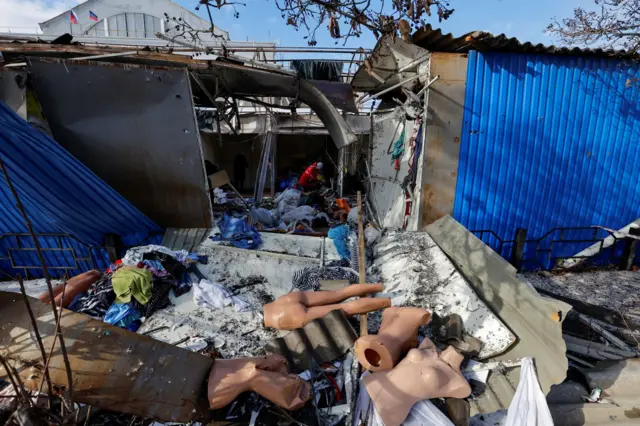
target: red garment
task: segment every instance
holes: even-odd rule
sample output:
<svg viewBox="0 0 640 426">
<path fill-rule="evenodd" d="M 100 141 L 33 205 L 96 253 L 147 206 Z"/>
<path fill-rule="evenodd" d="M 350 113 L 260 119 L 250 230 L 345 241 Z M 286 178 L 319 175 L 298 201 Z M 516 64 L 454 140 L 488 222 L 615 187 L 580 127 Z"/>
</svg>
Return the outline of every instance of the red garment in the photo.
<svg viewBox="0 0 640 426">
<path fill-rule="evenodd" d="M 307 186 L 318 180 L 319 171 L 317 167 L 317 162 L 315 162 L 309 166 L 301 176 L 299 180 L 299 184 L 303 186 Z"/>
</svg>

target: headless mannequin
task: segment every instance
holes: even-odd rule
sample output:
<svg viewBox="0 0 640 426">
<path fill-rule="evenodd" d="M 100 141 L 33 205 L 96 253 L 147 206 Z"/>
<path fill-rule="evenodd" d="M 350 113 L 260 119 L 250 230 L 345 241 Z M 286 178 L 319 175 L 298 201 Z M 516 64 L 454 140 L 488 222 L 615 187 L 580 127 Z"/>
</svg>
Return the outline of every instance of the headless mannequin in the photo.
<svg viewBox="0 0 640 426">
<path fill-rule="evenodd" d="M 102 275 L 101 271 L 93 270 L 78 275 L 66 281 L 66 283 L 62 283 L 53 288 L 54 299 L 57 306 L 68 307 L 77 295 L 87 291 L 91 285 L 98 281 Z M 39 297 L 40 300 L 45 303 L 51 303 L 48 291 L 44 291 Z M 64 291 L 64 301 L 62 298 L 63 289 Z"/>
<path fill-rule="evenodd" d="M 208 383 L 208 397 L 211 409 L 221 408 L 231 403 L 242 393 L 249 391 L 254 391 L 280 407 L 290 411 L 300 409 L 310 399 L 310 386 L 296 375 L 288 373 L 286 358 L 278 355 L 270 355 L 262 357 L 246 358 L 225 360 L 216 359 L 211 370 Z"/>
<path fill-rule="evenodd" d="M 342 309 L 347 317 L 386 308 L 391 306 L 391 298 L 363 298 L 345 303 L 338 303 L 349 298 L 379 292 L 383 289 L 382 284 L 355 284 L 338 291 L 314 291 L 290 293 L 280 297 L 273 302 L 264 306 L 264 326 L 284 330 L 292 330 L 303 327 L 310 322 L 324 316 L 335 309 Z"/>
<path fill-rule="evenodd" d="M 385 425 L 386 426 L 400 426 L 407 416 L 414 404 L 422 400 L 443 397 L 460 399 L 469 396 L 471 392 L 470 386 L 459 370 L 463 358 L 451 345 L 439 355 L 435 346 L 431 340 L 425 339 L 418 349 L 411 349 L 405 358 L 396 367 L 389 371 L 374 373 L 361 380 L 364 385 Z"/>
<path fill-rule="evenodd" d="M 355 343 L 355 350 L 356 356 L 363 367 L 373 372 L 392 369 L 409 350 L 416 347 L 418 343 L 417 333 L 419 327 L 429 323 L 431 315 L 425 309 L 413 307 L 391 307 L 383 311 L 381 326 L 378 335 L 368 335 L 360 337 Z"/>
</svg>

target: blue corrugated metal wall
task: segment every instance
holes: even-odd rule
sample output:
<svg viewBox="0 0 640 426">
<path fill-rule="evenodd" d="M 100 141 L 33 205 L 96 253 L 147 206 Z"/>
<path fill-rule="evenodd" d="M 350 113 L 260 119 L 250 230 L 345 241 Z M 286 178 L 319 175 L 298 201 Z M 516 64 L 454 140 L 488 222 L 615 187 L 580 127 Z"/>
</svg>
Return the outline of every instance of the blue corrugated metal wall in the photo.
<svg viewBox="0 0 640 426">
<path fill-rule="evenodd" d="M 29 125 L 0 101 L 0 153 L 13 183 L 29 216 L 36 233 L 68 234 L 76 238 L 64 237 L 39 237 L 40 244 L 45 248 L 64 247 L 64 251 L 45 251 L 47 264 L 53 266 L 74 265 L 71 249 L 75 250 L 77 257 L 94 257 L 96 267 L 108 268 L 108 256 L 101 247 L 105 234 L 118 234 L 126 245 L 136 245 L 147 241 L 150 235 L 162 232 L 160 228 L 65 150 L 52 139 Z M 26 226 L 4 177 L 0 173 L 0 234 L 28 232 Z M 5 273 L 0 279 L 20 273 L 24 275 L 24 269 L 13 269 L 7 258 L 9 248 L 34 248 L 31 237 L 4 236 L 0 241 L 0 270 Z M 39 265 L 35 252 L 12 251 L 16 265 Z M 90 268 L 90 262 L 82 261 L 78 270 L 70 270 L 71 275 Z M 63 276 L 64 270 L 52 269 L 56 276 Z M 41 276 L 40 270 L 31 270 L 34 276 Z"/>
<path fill-rule="evenodd" d="M 459 167 L 453 216 L 470 230 L 490 229 L 503 239 L 512 240 L 516 227 L 528 228 L 529 237 L 540 237 L 552 228 L 599 225 L 617 229 L 640 217 L 640 66 L 612 59 L 471 52 L 469 56 Z M 554 255 L 566 256 L 576 252 L 585 245 L 575 244 Z"/>
</svg>

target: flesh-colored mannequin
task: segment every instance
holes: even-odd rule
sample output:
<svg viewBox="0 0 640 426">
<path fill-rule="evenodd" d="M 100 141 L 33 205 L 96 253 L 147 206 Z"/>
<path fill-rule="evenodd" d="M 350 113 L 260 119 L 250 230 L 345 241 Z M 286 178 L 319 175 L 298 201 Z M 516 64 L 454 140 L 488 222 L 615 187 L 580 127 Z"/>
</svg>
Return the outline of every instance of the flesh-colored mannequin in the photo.
<svg viewBox="0 0 640 426">
<path fill-rule="evenodd" d="M 242 393 L 249 391 L 254 391 L 280 407 L 290 411 L 301 409 L 310 398 L 310 386 L 296 375 L 288 373 L 286 358 L 278 355 L 270 355 L 262 357 L 246 358 L 225 360 L 219 359 L 215 360 L 209 376 L 208 389 L 208 397 L 211 409 L 216 409 L 224 407 L 232 402 Z"/>
<path fill-rule="evenodd" d="M 393 368 L 407 352 L 418 345 L 418 328 L 429 323 L 431 315 L 426 309 L 414 307 L 391 307 L 383 311 L 381 326 L 378 335 L 368 335 L 360 337 L 355 343 L 355 350 L 356 356 L 363 367 L 373 372 L 389 370 Z"/>
<path fill-rule="evenodd" d="M 273 302 L 264 306 L 264 326 L 284 330 L 292 330 L 303 327 L 310 322 L 324 316 L 335 309 L 342 309 L 347 317 L 386 308 L 391 306 L 391 298 L 363 298 L 345 303 L 338 303 L 349 298 L 379 292 L 383 289 L 382 284 L 353 284 L 341 290 L 331 291 L 311 291 L 290 293 L 280 297 Z"/>
<path fill-rule="evenodd" d="M 385 425 L 386 426 L 399 426 L 405 420 L 413 405 L 421 400 L 444 397 L 453 398 L 465 398 L 470 395 L 471 391 L 470 385 L 460 372 L 460 365 L 463 360 L 463 356 L 450 346 L 440 354 L 431 340 L 425 339 L 417 349 L 411 349 L 405 358 L 392 370 L 374 373 L 361 380 L 364 385 Z"/>
<path fill-rule="evenodd" d="M 64 292 L 64 300 L 62 300 L 62 295 L 65 283 L 62 283 L 53 288 L 56 306 L 68 307 L 77 295 L 87 291 L 91 285 L 95 283 L 102 275 L 101 271 L 92 270 L 78 275 L 66 281 L 66 289 Z M 50 299 L 48 289 L 39 296 L 40 300 L 46 303 L 50 303 Z"/>
</svg>

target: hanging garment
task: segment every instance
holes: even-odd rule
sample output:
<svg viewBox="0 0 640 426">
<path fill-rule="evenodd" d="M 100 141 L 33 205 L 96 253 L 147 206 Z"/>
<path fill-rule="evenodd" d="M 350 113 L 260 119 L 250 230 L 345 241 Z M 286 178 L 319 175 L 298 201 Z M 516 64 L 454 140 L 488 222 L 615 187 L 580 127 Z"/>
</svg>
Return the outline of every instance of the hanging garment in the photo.
<svg viewBox="0 0 640 426">
<path fill-rule="evenodd" d="M 296 71 L 300 78 L 310 80 L 317 80 L 341 82 L 342 62 L 318 60 L 291 60 L 291 68 Z"/>
<path fill-rule="evenodd" d="M 96 319 L 102 320 L 110 306 L 112 305 L 116 298 L 116 296 L 112 286 L 112 275 L 107 274 L 97 282 L 90 287 L 88 291 L 72 304 L 73 311 L 91 316 Z"/>
<path fill-rule="evenodd" d="M 149 270 L 132 267 L 124 267 L 114 273 L 112 279 L 113 289 L 116 295 L 116 302 L 121 303 L 129 303 L 133 297 L 142 305 L 147 304 L 152 295 L 152 274 Z"/>
<path fill-rule="evenodd" d="M 357 272 L 349 268 L 341 267 L 307 267 L 295 273 L 293 279 L 293 286 L 292 290 L 297 288 L 301 291 L 316 291 L 320 289 L 320 280 L 348 280 L 351 285 L 359 282 L 359 276 Z"/>
</svg>

